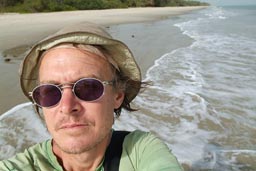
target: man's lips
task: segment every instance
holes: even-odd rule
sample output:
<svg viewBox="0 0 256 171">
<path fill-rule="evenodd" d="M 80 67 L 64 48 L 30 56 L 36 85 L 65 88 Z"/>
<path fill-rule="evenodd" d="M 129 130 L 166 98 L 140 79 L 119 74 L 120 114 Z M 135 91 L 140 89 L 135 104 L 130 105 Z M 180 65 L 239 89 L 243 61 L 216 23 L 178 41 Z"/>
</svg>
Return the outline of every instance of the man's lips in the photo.
<svg viewBox="0 0 256 171">
<path fill-rule="evenodd" d="M 60 125 L 60 129 L 71 129 L 80 128 L 87 127 L 90 125 L 86 123 L 73 123 L 71 124 L 65 124 L 61 126 Z"/>
</svg>

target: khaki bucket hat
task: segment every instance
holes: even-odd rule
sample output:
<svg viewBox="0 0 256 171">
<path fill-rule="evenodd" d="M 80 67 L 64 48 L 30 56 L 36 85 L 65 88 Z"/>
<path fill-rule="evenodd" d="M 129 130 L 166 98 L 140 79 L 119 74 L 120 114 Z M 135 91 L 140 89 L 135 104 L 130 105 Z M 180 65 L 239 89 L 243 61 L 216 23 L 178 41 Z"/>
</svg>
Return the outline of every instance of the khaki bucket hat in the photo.
<svg viewBox="0 0 256 171">
<path fill-rule="evenodd" d="M 66 43 L 74 43 L 92 45 L 96 45 L 100 46 L 106 50 L 118 66 L 119 70 L 123 75 L 128 77 L 133 80 L 137 81 L 141 81 L 141 73 L 139 68 L 134 58 L 132 53 L 126 45 L 120 41 L 113 39 L 103 28 L 98 25 L 91 23 L 83 23 L 81 24 L 75 25 L 64 28 L 52 35 L 34 45 L 29 51 L 25 57 L 21 65 L 20 72 L 20 81 L 23 92 L 31 101 L 33 101 L 31 95 L 30 97 L 30 92 L 37 86 L 38 82 L 38 74 L 41 56 L 43 52 L 59 44 Z M 140 85 L 126 90 L 126 96 L 129 103 L 136 97 L 140 89 Z"/>
</svg>

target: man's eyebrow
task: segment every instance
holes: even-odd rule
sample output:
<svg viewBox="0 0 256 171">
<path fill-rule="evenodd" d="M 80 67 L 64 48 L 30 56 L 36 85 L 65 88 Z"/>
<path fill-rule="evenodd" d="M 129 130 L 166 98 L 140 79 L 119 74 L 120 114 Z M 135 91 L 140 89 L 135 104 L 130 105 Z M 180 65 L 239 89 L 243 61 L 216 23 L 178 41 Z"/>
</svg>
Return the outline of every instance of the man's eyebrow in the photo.
<svg viewBox="0 0 256 171">
<path fill-rule="evenodd" d="M 100 80 L 105 81 L 101 76 L 98 76 L 94 74 L 89 74 L 91 75 L 83 76 L 82 76 L 77 79 L 70 82 L 68 82 L 66 83 L 74 83 L 79 80 L 83 78 L 95 78 Z M 64 83 L 60 83 L 59 81 L 51 80 L 43 80 L 45 81 L 40 81 L 39 84 L 52 84 L 56 85 L 65 84 L 66 82 Z"/>
<path fill-rule="evenodd" d="M 59 83 L 59 82 L 51 80 L 47 80 L 43 81 L 40 81 L 39 84 L 53 84 L 58 85 Z"/>
</svg>

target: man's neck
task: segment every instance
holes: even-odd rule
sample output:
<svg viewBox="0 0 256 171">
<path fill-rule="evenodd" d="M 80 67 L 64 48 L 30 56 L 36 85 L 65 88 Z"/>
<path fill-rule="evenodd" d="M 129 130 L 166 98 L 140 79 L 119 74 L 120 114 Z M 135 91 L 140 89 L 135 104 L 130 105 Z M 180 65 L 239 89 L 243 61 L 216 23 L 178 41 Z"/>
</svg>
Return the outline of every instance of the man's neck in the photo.
<svg viewBox="0 0 256 171">
<path fill-rule="evenodd" d="M 58 147 L 54 141 L 53 142 L 53 152 L 57 158 L 59 163 L 63 168 L 63 170 L 68 171 L 95 171 L 102 161 L 103 158 L 106 150 L 110 142 L 111 138 L 111 133 L 110 135 L 106 137 L 103 141 L 96 146 L 90 150 L 87 151 L 80 154 L 70 154 L 63 151 Z"/>
</svg>

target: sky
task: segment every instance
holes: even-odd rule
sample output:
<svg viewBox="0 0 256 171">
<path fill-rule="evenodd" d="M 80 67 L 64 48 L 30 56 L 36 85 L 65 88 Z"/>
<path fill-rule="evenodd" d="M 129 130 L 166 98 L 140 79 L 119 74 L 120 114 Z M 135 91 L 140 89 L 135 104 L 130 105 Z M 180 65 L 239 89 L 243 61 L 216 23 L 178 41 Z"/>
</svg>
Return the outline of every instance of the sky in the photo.
<svg viewBox="0 0 256 171">
<path fill-rule="evenodd" d="M 236 5 L 256 5 L 256 0 L 199 0 L 203 2 L 207 2 L 213 5 L 219 6 Z"/>
</svg>

